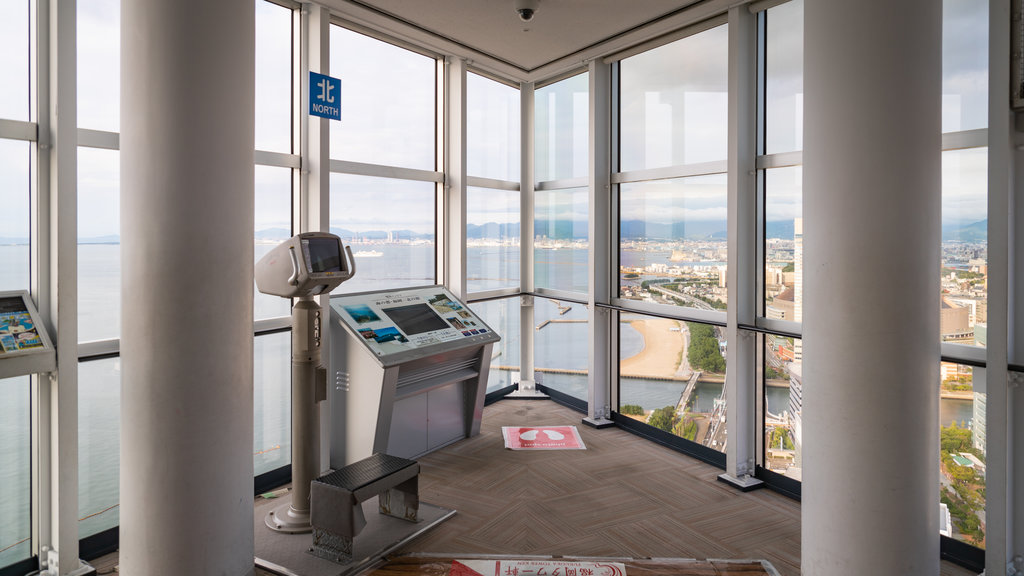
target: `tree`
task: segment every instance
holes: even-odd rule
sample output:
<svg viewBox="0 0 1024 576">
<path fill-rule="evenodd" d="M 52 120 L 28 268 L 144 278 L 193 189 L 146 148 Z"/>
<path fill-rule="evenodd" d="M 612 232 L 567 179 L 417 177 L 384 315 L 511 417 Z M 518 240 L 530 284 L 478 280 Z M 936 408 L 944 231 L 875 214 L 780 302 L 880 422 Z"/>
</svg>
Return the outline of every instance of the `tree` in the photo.
<svg viewBox="0 0 1024 576">
<path fill-rule="evenodd" d="M 969 484 L 975 480 L 975 471 L 971 468 L 954 464 L 948 467 L 952 479 L 961 485 Z"/>
<path fill-rule="evenodd" d="M 623 415 L 641 415 L 645 412 L 642 407 L 638 405 L 628 404 L 621 406 L 620 411 Z"/>
<path fill-rule="evenodd" d="M 654 427 L 668 432 L 672 432 L 673 423 L 675 416 L 675 408 L 672 406 L 666 406 L 666 407 L 655 410 L 651 415 L 647 423 Z"/>
<path fill-rule="evenodd" d="M 940 443 L 942 451 L 950 453 L 956 453 L 967 450 L 971 448 L 971 443 L 972 435 L 970 429 L 958 427 L 955 420 L 950 427 L 943 427 L 941 430 Z"/>
<path fill-rule="evenodd" d="M 697 429 L 698 429 L 696 421 L 692 418 L 683 418 L 674 425 L 672 431 L 677 436 L 692 441 L 696 441 Z"/>
</svg>

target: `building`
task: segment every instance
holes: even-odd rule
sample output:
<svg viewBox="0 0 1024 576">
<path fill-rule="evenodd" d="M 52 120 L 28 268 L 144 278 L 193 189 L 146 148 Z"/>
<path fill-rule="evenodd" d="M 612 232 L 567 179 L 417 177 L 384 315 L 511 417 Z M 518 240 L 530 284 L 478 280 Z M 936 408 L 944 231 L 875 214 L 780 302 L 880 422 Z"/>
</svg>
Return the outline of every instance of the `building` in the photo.
<svg viewBox="0 0 1024 576">
<path fill-rule="evenodd" d="M 81 2 L 11 2 L 0 8 L 0 206 L 0 290 L 29 290 L 55 336 L 59 354 L 55 379 L 19 375 L 0 387 L 2 462 L 23 462 L 5 495 L 0 570 L 20 576 L 37 568 L 51 546 L 57 573 L 74 573 L 91 537 L 132 526 L 122 548 L 128 572 L 164 574 L 192 548 L 211 548 L 210 560 L 234 568 L 253 556 L 229 503 L 251 498 L 252 476 L 280 472 L 286 465 L 275 446 L 287 445 L 288 303 L 253 295 L 255 232 L 333 230 L 374 256 L 345 290 L 443 283 L 518 341 L 516 370 L 495 371 L 492 393 L 507 391 L 514 371 L 527 384 L 543 363 L 584 357 L 588 379 L 572 392 L 590 422 L 618 421 L 620 360 L 614 357 L 622 316 L 711 325 L 716 339 L 728 341 L 725 426 L 744 428 L 711 456 L 730 485 L 798 491 L 803 512 L 802 569 L 820 575 L 829 559 L 856 574 L 937 572 L 939 462 L 909 466 L 910 456 L 933 452 L 940 359 L 975 366 L 985 372 L 985 393 L 975 390 L 973 444 L 987 453 L 984 568 L 993 575 L 1024 550 L 1020 426 L 1024 317 L 1021 276 L 1024 225 L 1014 118 L 1009 3 L 907 2 L 760 2 L 657 0 L 641 4 L 598 0 L 585 11 L 568 2 L 543 0 L 530 23 L 520 22 L 511 2 L 357 0 L 123 2 L 120 8 Z M 799 395 L 799 486 L 764 471 L 757 368 L 766 334 L 795 340 Z M 676 251 L 718 259 L 725 250 L 729 310 L 629 300 L 636 287 L 618 271 L 639 270 Z M 973 331 L 968 310 L 940 304 L 937 288 L 944 230 L 985 222 L 984 249 L 962 245 L 973 273 L 986 275 Z M 789 235 L 794 240 L 793 313 L 765 304 L 762 251 L 769 234 Z M 342 78 L 342 124 L 308 116 L 311 71 Z M 519 249 L 468 250 L 469 231 L 497 239 L 518 229 Z M 187 510 L 165 496 L 187 475 L 207 505 Z M 534 331 L 551 313 L 549 297 L 578 303 L 573 321 Z M 556 250 L 533 250 L 534 231 L 578 242 Z M 863 461 L 886 466 L 885 486 L 863 481 Z M 965 345 L 979 322 L 985 322 L 985 349 Z M 89 483 L 121 480 L 92 501 Z M 680 437 L 672 448 L 704 454 Z M 956 66 L 943 67 L 942 52 L 957 53 Z M 882 524 L 865 503 L 888 512 Z M 965 201 L 945 210 L 943 196 Z M 159 470 L 145 458 L 161 453 Z"/>
</svg>

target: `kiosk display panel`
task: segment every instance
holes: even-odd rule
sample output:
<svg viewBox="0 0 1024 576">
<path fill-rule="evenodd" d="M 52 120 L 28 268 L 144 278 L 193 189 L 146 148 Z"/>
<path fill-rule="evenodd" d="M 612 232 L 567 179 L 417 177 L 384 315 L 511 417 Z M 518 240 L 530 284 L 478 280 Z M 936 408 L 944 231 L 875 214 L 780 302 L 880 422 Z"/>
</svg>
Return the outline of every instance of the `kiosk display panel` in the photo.
<svg viewBox="0 0 1024 576">
<path fill-rule="evenodd" d="M 493 344 L 501 338 L 442 285 L 362 293 L 334 295 L 330 298 L 330 356 L 331 464 L 335 469 L 381 452 L 405 458 L 414 458 L 448 444 L 479 433 Z"/>
<path fill-rule="evenodd" d="M 483 321 L 464 306 L 442 286 L 426 287 L 331 296 L 330 306 L 346 328 L 359 337 L 372 354 L 384 365 L 391 365 L 433 354 L 446 349 L 497 341 L 499 337 Z"/>
</svg>

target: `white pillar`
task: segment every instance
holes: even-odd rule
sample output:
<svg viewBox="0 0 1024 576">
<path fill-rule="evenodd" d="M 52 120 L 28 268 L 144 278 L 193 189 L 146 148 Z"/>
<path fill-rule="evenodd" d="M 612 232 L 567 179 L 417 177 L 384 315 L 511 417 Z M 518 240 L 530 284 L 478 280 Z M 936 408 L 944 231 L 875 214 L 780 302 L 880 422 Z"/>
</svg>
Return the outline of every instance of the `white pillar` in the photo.
<svg viewBox="0 0 1024 576">
<path fill-rule="evenodd" d="M 253 511 L 253 353 L 252 318 L 254 175 L 254 6 L 251 0 L 133 0 L 122 5 L 121 162 L 122 266 L 122 401 L 120 562 L 123 573 L 155 576 L 190 573 L 240 575 L 254 572 Z"/>
<path fill-rule="evenodd" d="M 612 426 L 611 416 L 612 402 L 611 388 L 612 377 L 612 320 L 615 316 L 610 309 L 597 306 L 610 303 L 611 291 L 609 280 L 612 276 L 611 215 L 610 193 L 611 153 L 611 65 L 596 58 L 588 63 L 589 111 L 589 129 L 590 133 L 588 202 L 590 213 L 588 228 L 589 249 L 588 254 L 588 344 L 589 348 L 588 371 L 588 405 L 585 423 L 595 427 Z"/>
<path fill-rule="evenodd" d="M 938 439 L 940 211 L 941 3 L 930 0 L 846 2 L 842 0 L 817 0 L 805 4 L 804 295 L 802 573 L 810 575 L 939 574 L 939 452 Z"/>
<path fill-rule="evenodd" d="M 756 16 L 743 6 L 736 6 L 729 10 L 729 93 L 728 228 L 727 319 L 727 380 L 725 386 L 727 405 L 728 440 L 726 448 L 726 472 L 718 478 L 742 490 L 750 490 L 764 483 L 754 477 L 757 442 L 755 383 L 757 341 L 753 333 L 739 328 L 740 324 L 754 325 L 755 319 L 755 290 L 757 271 L 754 248 L 757 240 L 755 159 L 756 155 Z"/>
</svg>

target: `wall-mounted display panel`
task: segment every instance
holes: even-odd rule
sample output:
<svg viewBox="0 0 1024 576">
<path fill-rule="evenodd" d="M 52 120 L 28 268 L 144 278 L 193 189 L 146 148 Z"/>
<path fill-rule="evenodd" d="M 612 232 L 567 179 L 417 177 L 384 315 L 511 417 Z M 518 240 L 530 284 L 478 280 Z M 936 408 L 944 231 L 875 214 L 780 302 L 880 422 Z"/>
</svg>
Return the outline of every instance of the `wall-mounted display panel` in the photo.
<svg viewBox="0 0 1024 576">
<path fill-rule="evenodd" d="M 0 292 L 0 378 L 29 375 L 35 373 L 50 372 L 56 369 L 56 353 L 39 315 L 27 291 Z"/>
</svg>

